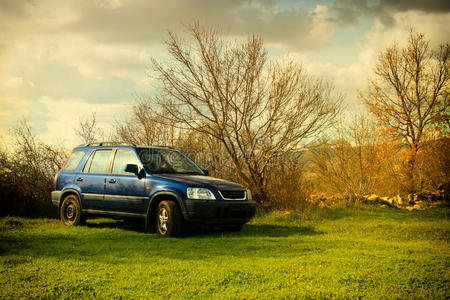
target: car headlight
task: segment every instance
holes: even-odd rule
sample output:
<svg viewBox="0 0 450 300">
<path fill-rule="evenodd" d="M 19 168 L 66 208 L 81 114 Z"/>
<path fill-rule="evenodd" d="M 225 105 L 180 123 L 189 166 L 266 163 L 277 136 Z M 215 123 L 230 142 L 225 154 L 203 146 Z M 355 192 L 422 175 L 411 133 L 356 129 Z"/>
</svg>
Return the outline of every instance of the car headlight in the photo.
<svg viewBox="0 0 450 300">
<path fill-rule="evenodd" d="M 193 199 L 212 200 L 216 200 L 215 196 L 214 195 L 209 189 L 203 188 L 198 188 L 188 187 L 187 190 L 187 196 L 189 199 Z"/>
<path fill-rule="evenodd" d="M 247 196 L 247 200 L 252 200 L 252 195 L 250 189 L 247 188 L 246 192 Z"/>
</svg>

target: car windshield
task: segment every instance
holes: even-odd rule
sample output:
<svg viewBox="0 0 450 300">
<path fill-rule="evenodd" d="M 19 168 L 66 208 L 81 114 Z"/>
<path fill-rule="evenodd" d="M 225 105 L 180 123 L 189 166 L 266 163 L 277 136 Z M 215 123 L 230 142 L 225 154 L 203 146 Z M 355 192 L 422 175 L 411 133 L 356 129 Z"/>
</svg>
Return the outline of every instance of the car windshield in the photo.
<svg viewBox="0 0 450 300">
<path fill-rule="evenodd" d="M 152 174 L 160 174 L 164 173 L 177 174 L 181 174 L 204 175 L 203 171 L 191 160 L 186 156 L 182 153 L 176 150 L 171 149 L 149 148 L 139 148 L 138 151 L 139 155 L 144 166 L 147 171 Z"/>
</svg>

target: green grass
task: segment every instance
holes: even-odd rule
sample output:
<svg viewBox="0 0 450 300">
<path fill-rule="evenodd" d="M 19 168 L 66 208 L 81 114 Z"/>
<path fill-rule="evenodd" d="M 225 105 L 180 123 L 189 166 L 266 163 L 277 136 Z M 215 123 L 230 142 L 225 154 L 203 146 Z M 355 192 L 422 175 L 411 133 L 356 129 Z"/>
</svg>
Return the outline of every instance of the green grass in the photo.
<svg viewBox="0 0 450 300">
<path fill-rule="evenodd" d="M 313 212 L 306 218 L 299 215 L 287 215 L 275 212 L 257 216 L 238 233 L 225 233 L 215 230 L 195 230 L 178 239 L 166 239 L 142 232 L 143 227 L 108 219 L 90 219 L 87 225 L 73 228 L 65 227 L 56 219 L 31 219 L 8 217 L 0 219 L 0 298 L 234 298 L 396 298 L 448 298 L 450 294 L 450 221 L 448 208 L 410 212 L 401 210 L 374 208 L 355 208 L 351 209 L 323 209 Z"/>
</svg>

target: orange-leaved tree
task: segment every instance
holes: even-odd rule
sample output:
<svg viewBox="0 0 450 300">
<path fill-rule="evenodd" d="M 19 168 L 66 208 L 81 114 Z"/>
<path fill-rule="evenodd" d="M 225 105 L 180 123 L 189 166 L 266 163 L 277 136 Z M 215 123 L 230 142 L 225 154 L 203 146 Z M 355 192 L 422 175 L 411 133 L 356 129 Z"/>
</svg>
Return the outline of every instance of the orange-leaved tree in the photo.
<svg viewBox="0 0 450 300">
<path fill-rule="evenodd" d="M 437 124 L 448 128 L 449 118 L 449 43 L 443 44 L 436 49 L 432 49 L 422 33 L 415 33 L 411 30 L 406 46 L 401 48 L 396 44 L 386 49 L 379 54 L 378 61 L 374 71 L 374 77 L 370 80 L 368 91 L 359 93 L 361 97 L 381 124 L 390 130 L 394 135 L 402 137 L 404 143 L 408 146 L 409 154 L 407 159 L 408 173 L 408 192 L 417 192 L 417 156 L 420 151 L 426 132 Z"/>
</svg>

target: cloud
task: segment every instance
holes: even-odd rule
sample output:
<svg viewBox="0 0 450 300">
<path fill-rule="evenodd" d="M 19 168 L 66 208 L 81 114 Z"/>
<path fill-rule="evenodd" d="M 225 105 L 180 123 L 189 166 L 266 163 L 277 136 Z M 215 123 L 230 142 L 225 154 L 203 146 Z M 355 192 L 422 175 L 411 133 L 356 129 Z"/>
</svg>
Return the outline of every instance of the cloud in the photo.
<svg viewBox="0 0 450 300">
<path fill-rule="evenodd" d="M 5 85 L 6 87 L 15 89 L 19 88 L 23 86 L 24 82 L 22 77 L 12 77 L 7 79 L 6 78 Z"/>
<path fill-rule="evenodd" d="M 372 26 L 366 31 L 354 42 L 350 46 L 352 55 L 350 60 L 343 63 L 339 61 L 345 59 L 343 54 L 339 52 L 335 45 L 330 51 L 322 54 L 317 54 L 312 60 L 311 55 L 297 55 L 298 61 L 302 61 L 305 68 L 311 75 L 329 79 L 333 81 L 338 91 L 342 92 L 346 97 L 344 104 L 349 112 L 361 110 L 364 110 L 364 105 L 358 98 L 358 91 L 362 91 L 366 90 L 369 78 L 373 76 L 374 72 L 374 68 L 378 58 L 378 53 L 397 42 L 402 48 L 407 41 L 411 26 L 414 25 L 414 30 L 425 34 L 425 38 L 430 40 L 430 47 L 435 48 L 442 43 L 449 42 L 450 38 L 450 27 L 442 24 L 448 24 L 450 17 L 450 13 L 445 13 L 434 14 L 416 10 L 411 10 L 407 11 L 399 11 L 392 14 L 393 22 L 396 25 L 389 25 L 379 19 L 375 19 Z M 346 47 L 341 44 L 341 47 Z"/>
<path fill-rule="evenodd" d="M 380 0 L 377 4 L 372 4 L 367 0 L 337 0 L 333 3 L 332 8 L 337 14 L 336 22 L 341 25 L 345 26 L 358 24 L 360 17 L 376 18 L 386 25 L 391 26 L 395 23 L 395 19 L 393 15 L 399 12 L 416 11 L 429 14 L 445 14 L 450 12 L 450 2 L 447 0 L 431 0 L 427 1 L 419 0 Z"/>
<path fill-rule="evenodd" d="M 322 25 L 329 22 L 331 27 L 331 20 L 322 17 L 321 12 L 311 11 L 295 6 L 279 10 L 274 1 L 206 1 L 198 0 L 186 1 L 182 0 L 158 1 L 143 1 L 136 0 L 120 2 L 113 5 L 101 5 L 97 2 L 84 2 L 78 9 L 78 17 L 64 26 L 62 30 L 82 34 L 94 41 L 103 43 L 148 45 L 159 44 L 164 40 L 168 30 L 181 31 L 184 24 L 188 24 L 197 19 L 210 26 L 222 28 L 231 35 L 244 36 L 251 34 L 261 35 L 269 43 L 275 44 L 292 49 L 314 49 L 326 46 L 325 42 L 329 36 L 328 31 L 317 33 L 314 29 L 319 18 Z"/>
<path fill-rule="evenodd" d="M 449 3 L 441 1 L 390 1 L 342 0 L 318 2 L 297 1 L 253 0 L 189 0 L 146 1 L 142 0 L 100 0 L 86 1 L 74 0 L 56 1 L 50 0 L 31 1 L 0 0 L 0 135 L 24 116 L 32 121 L 37 132 L 50 141 L 65 139 L 71 145 L 77 142 L 73 136 L 73 130 L 81 116 L 96 110 L 101 126 L 108 127 L 114 119 L 127 113 L 136 93 L 152 92 L 147 75 L 150 57 L 167 58 L 163 42 L 169 30 L 183 34 L 183 24 L 188 24 L 197 18 L 203 24 L 220 29 L 231 39 L 257 34 L 263 37 L 271 55 L 281 56 L 287 52 L 294 53 L 310 72 L 319 77 L 335 78 L 336 87 L 348 95 L 349 104 L 356 103 L 356 90 L 364 88 L 378 51 L 395 40 L 403 41 L 408 34 L 410 24 L 417 26 L 416 30 L 424 33 L 434 43 L 448 40 L 449 33 Z M 358 24 L 364 22 L 357 30 L 345 26 Z M 361 35 L 369 29 L 362 40 Z"/>
<path fill-rule="evenodd" d="M 360 48 L 357 55 L 351 63 L 345 66 L 339 67 L 327 66 L 320 70 L 327 70 L 335 80 L 337 88 L 345 93 L 347 97 L 346 102 L 350 110 L 353 107 L 363 107 L 358 97 L 358 91 L 364 91 L 367 87 L 369 78 L 373 76 L 379 53 L 395 43 L 399 43 L 401 47 L 405 45 L 411 28 L 411 24 L 415 24 L 414 30 L 425 34 L 425 38 L 430 41 L 430 46 L 435 49 L 440 44 L 444 42 L 449 42 L 450 34 L 450 27 L 442 27 L 450 19 L 450 13 L 444 14 L 431 14 L 415 10 L 392 13 L 392 17 L 396 26 L 390 26 L 378 19 L 376 19 L 372 28 L 365 33 L 361 39 L 359 45 L 354 46 Z"/>
<path fill-rule="evenodd" d="M 285 6 L 281 10 L 273 0 L 263 1 L 235 0 L 225 1 L 182 0 L 154 1 L 133 0 L 63 1 L 26 1 L 4 0 L 0 2 L 0 101 L 3 128 L 11 127 L 22 117 L 34 120 L 40 131 L 47 132 L 52 128 L 44 125 L 43 120 L 48 120 L 57 113 L 44 103 L 48 99 L 63 106 L 68 99 L 76 99 L 79 109 L 86 109 L 90 105 L 101 105 L 106 102 L 115 105 L 131 103 L 136 93 L 144 93 L 151 89 L 147 75 L 150 57 L 164 57 L 165 50 L 163 42 L 169 29 L 180 33 L 185 25 L 198 18 L 203 24 L 219 28 L 231 37 L 241 37 L 255 33 L 261 35 L 271 47 L 293 50 L 318 49 L 328 46 L 328 40 L 333 31 L 330 12 L 326 6 L 320 5 L 312 9 L 306 9 L 296 5 Z M 116 114 L 124 114 L 123 110 L 114 111 L 108 110 L 111 119 Z"/>
<path fill-rule="evenodd" d="M 55 98 L 44 95 L 33 101 L 24 100 L 21 97 L 9 96 L 3 99 L 0 103 L 0 136 L 4 138 L 9 136 L 8 129 L 16 126 L 21 119 L 26 119 L 33 128 L 33 132 L 37 133 L 40 138 L 47 143 L 56 144 L 63 144 L 70 148 L 81 142 L 75 134 L 75 130 L 79 124 L 81 117 L 89 116 L 91 112 L 96 112 L 97 121 L 98 127 L 107 132 L 111 129 L 115 117 L 119 112 L 123 114 L 131 110 L 131 103 L 106 103 L 92 99 L 70 97 L 62 98 Z"/>
<path fill-rule="evenodd" d="M 379 6 L 388 9 L 393 9 L 394 11 L 401 12 L 409 10 L 419 10 L 423 12 L 430 13 L 446 13 L 450 12 L 450 2 L 446 0 L 429 0 L 425 1 L 421 0 L 380 0 Z"/>
<path fill-rule="evenodd" d="M 434 48 L 443 43 L 450 42 L 450 26 L 442 26 L 450 23 L 450 12 L 443 14 L 430 14 L 422 11 L 412 10 L 410 11 L 404 11 L 393 14 L 396 26 L 388 26 L 380 20 L 375 20 L 374 24 L 370 30 L 365 35 L 364 39 L 369 47 L 376 50 L 381 50 L 394 43 L 399 41 L 400 45 L 406 43 L 411 28 L 416 32 L 424 33 L 426 39 L 430 41 L 431 46 Z"/>
<path fill-rule="evenodd" d="M 75 97 L 96 103 L 101 102 L 109 103 L 120 102 L 126 102 L 133 98 L 133 94 L 139 91 L 139 87 L 132 79 L 105 74 L 102 78 L 97 79 L 92 77 L 84 76 L 78 68 L 60 60 L 50 60 L 46 58 L 38 60 L 27 60 L 18 64 L 12 69 L 13 73 L 19 75 L 6 80 L 0 87 L 4 90 L 15 88 L 14 94 L 30 101 L 34 101 L 44 95 L 57 99 L 62 99 L 70 97 Z"/>
<path fill-rule="evenodd" d="M 113 124 L 113 116 L 118 112 L 125 112 L 131 109 L 130 105 L 126 103 L 98 103 L 94 104 L 85 101 L 85 99 L 73 98 L 55 99 L 48 97 L 44 97 L 38 101 L 47 109 L 52 112 L 52 118 L 46 119 L 37 119 L 38 125 L 43 126 L 47 129 L 41 132 L 41 136 L 45 141 L 49 141 L 53 143 L 61 143 L 66 145 L 70 148 L 82 142 L 75 134 L 75 129 L 77 129 L 81 119 L 91 115 L 91 112 L 96 112 L 97 127 L 105 132 L 109 132 Z"/>
</svg>

